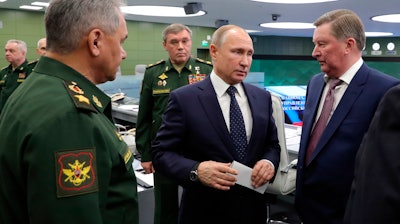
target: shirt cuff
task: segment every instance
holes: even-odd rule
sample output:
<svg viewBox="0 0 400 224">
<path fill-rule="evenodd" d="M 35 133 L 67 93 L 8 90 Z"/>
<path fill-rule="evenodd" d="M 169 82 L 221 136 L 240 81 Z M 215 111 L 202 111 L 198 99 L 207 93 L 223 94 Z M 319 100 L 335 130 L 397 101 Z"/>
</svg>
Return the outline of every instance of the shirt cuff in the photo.
<svg viewBox="0 0 400 224">
<path fill-rule="evenodd" d="M 265 161 L 269 163 L 270 163 L 274 170 L 275 170 L 275 168 L 274 164 L 270 161 L 266 159 L 262 159 Z"/>
</svg>

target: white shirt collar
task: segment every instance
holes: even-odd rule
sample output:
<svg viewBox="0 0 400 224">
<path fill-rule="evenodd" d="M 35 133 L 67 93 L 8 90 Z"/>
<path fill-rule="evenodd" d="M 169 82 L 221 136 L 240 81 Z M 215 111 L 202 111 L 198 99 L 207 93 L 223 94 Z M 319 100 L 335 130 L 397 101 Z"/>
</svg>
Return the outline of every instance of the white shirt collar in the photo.
<svg viewBox="0 0 400 224">
<path fill-rule="evenodd" d="M 210 75 L 211 82 L 214 88 L 217 95 L 217 97 L 221 97 L 222 95 L 226 93 L 226 91 L 231 85 L 228 84 L 215 73 L 214 70 L 213 70 Z M 239 96 L 244 96 L 244 90 L 240 82 L 239 83 L 232 86 L 235 86 L 238 92 Z"/>
<path fill-rule="evenodd" d="M 341 80 L 348 85 L 349 85 L 351 81 L 354 77 L 357 72 L 361 67 L 363 63 L 363 59 L 361 57 L 357 62 L 352 65 L 339 79 Z M 324 78 L 326 83 L 328 81 L 329 77 L 325 74 Z"/>
</svg>

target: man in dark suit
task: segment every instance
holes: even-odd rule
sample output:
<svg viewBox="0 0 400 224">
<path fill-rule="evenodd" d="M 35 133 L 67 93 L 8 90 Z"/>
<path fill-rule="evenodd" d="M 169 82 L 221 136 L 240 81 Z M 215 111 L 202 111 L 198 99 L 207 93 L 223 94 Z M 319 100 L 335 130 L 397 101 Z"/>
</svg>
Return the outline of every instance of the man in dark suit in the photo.
<svg viewBox="0 0 400 224">
<path fill-rule="evenodd" d="M 375 114 L 368 131 L 364 137 L 356 157 L 355 170 L 355 174 L 347 206 L 345 217 L 345 223 L 353 224 L 376 223 L 394 224 L 399 223 L 400 199 L 400 177 L 399 173 L 400 161 L 400 152 L 399 148 L 400 132 L 400 122 L 399 118 L 400 110 L 399 98 L 400 92 L 400 85 L 389 90 L 383 98 Z"/>
<path fill-rule="evenodd" d="M 239 161 L 252 169 L 250 182 L 255 189 L 273 178 L 279 163 L 280 149 L 275 125 L 272 115 L 272 109 L 270 93 L 257 87 L 242 82 L 246 77 L 251 65 L 254 50 L 251 38 L 246 31 L 236 25 L 227 25 L 221 27 L 214 33 L 210 47 L 210 54 L 212 58 L 214 67 L 209 77 L 202 81 L 173 91 L 170 95 L 170 99 L 163 118 L 163 122 L 153 144 L 153 164 L 157 171 L 173 178 L 184 188 L 180 207 L 179 218 L 179 224 L 214 223 L 241 223 L 264 224 L 266 220 L 266 199 L 265 195 L 236 184 L 238 171 L 230 167 L 233 160 Z M 237 139 L 231 138 L 230 133 L 234 128 L 230 128 L 230 110 L 231 96 L 225 91 L 233 86 L 238 90 L 235 96 L 241 111 L 245 126 L 244 141 L 246 145 L 243 159 L 235 150 L 234 143 Z"/>
<path fill-rule="evenodd" d="M 298 160 L 295 205 L 304 224 L 319 224 L 342 223 L 354 170 L 354 159 L 363 136 L 367 129 L 381 99 L 388 89 L 400 81 L 368 67 L 361 58 L 365 42 L 365 34 L 362 22 L 356 14 L 349 10 L 336 10 L 324 14 L 313 23 L 316 27 L 313 37 L 315 47 L 311 55 L 320 63 L 322 73 L 312 77 L 308 84 L 303 121 L 303 127 Z M 317 131 L 313 131 L 317 125 L 319 117 L 323 110 L 323 105 L 330 85 L 335 79 L 339 79 L 339 85 L 333 90 L 334 94 L 333 109 L 329 110 L 328 121 L 319 139 L 314 141 L 314 137 L 318 135 Z"/>
</svg>

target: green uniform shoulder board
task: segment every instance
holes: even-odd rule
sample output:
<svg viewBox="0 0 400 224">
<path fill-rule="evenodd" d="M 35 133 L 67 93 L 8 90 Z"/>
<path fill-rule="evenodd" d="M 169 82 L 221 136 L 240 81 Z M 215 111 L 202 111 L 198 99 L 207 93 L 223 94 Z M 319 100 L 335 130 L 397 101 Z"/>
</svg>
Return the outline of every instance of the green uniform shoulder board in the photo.
<svg viewBox="0 0 400 224">
<path fill-rule="evenodd" d="M 197 61 L 205 64 L 212 65 L 212 62 L 208 61 L 198 58 L 196 58 Z"/>
<path fill-rule="evenodd" d="M 88 97 L 86 97 L 83 90 L 78 86 L 76 82 L 70 81 L 64 81 L 64 85 L 66 88 L 70 96 L 76 107 L 76 108 L 89 111 L 96 112 L 98 112 L 97 111 L 93 105 L 92 106 L 91 102 Z"/>
<path fill-rule="evenodd" d="M 150 64 L 146 67 L 149 68 L 160 64 L 165 63 L 165 60 L 161 60 L 157 62 L 152 64 Z"/>
<path fill-rule="evenodd" d="M 28 63 L 28 65 L 30 65 L 34 64 L 38 62 L 38 58 L 37 60 L 35 60 L 31 62 Z"/>
</svg>

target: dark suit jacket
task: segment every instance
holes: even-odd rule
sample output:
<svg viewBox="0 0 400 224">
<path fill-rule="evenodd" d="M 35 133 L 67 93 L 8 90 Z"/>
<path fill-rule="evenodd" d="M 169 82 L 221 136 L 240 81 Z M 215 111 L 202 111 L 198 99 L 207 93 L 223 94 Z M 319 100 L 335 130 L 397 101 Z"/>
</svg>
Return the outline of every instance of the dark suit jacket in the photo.
<svg viewBox="0 0 400 224">
<path fill-rule="evenodd" d="M 345 223 L 357 224 L 374 223 L 383 223 L 387 224 L 392 223 L 399 223 L 400 199 L 400 151 L 399 147 L 400 137 L 400 105 L 399 101 L 400 91 L 400 86 L 396 86 L 390 90 L 383 98 L 375 114 L 368 132 L 364 137 L 356 158 L 355 169 L 355 174 L 345 216 Z"/>
<path fill-rule="evenodd" d="M 264 195 L 236 185 L 228 191 L 221 191 L 198 183 L 194 183 L 189 180 L 189 173 L 197 162 L 211 160 L 221 162 L 231 162 L 235 160 L 232 143 L 229 134 L 215 91 L 211 83 L 212 79 L 208 78 L 198 83 L 182 87 L 172 92 L 163 118 L 163 122 L 153 144 L 153 163 L 157 172 L 161 172 L 177 180 L 184 188 L 180 209 L 180 223 L 265 223 L 266 207 Z M 247 84 L 243 84 L 251 110 L 253 121 L 252 135 L 247 150 L 247 157 L 244 164 L 252 168 L 260 159 L 268 159 L 278 168 L 280 151 L 275 124 L 272 117 L 272 109 L 270 93 L 257 87 Z"/>
<path fill-rule="evenodd" d="M 302 133 L 298 159 L 296 187 L 296 207 L 302 220 L 305 224 L 312 223 L 322 223 L 326 224 L 333 223 L 342 223 L 343 218 L 353 176 L 354 166 L 354 160 L 361 141 L 364 134 L 368 129 L 370 122 L 381 99 L 388 89 L 398 83 L 399 80 L 372 69 L 364 63 L 352 80 L 330 120 L 323 134 L 312 155 L 310 164 L 306 167 L 305 160 L 306 150 L 325 83 L 323 78 L 324 74 L 319 74 L 313 77 L 310 81 L 307 88 L 306 103 L 304 112 Z"/>
</svg>

